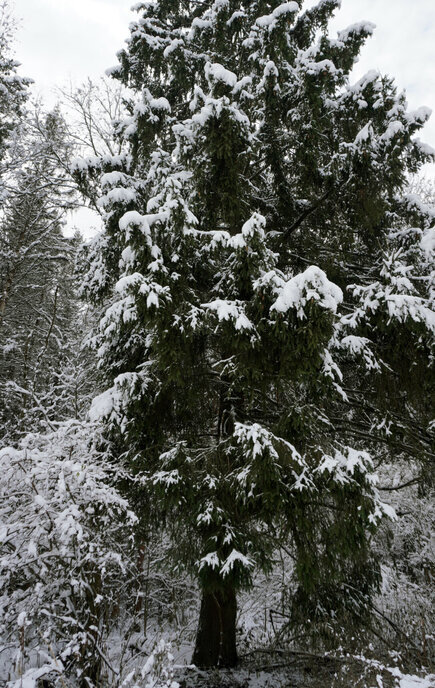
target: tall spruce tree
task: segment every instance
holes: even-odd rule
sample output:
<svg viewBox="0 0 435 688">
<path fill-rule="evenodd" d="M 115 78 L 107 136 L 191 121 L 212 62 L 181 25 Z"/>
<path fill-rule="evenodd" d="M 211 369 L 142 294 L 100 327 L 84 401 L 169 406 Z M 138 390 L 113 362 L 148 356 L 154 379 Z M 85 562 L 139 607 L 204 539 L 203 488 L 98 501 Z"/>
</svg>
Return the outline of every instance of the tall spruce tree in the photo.
<svg viewBox="0 0 435 688">
<path fill-rule="evenodd" d="M 75 163 L 78 177 L 101 172 L 106 231 L 94 244 L 86 288 L 93 299 L 109 299 L 96 339 L 101 366 L 111 387 L 93 401 L 92 416 L 104 418 L 115 455 L 138 473 L 134 495 L 143 514 L 171 532 L 178 560 L 196 574 L 203 594 L 193 662 L 201 666 L 232 665 L 237 661 L 235 631 L 237 589 L 249 586 L 257 569 L 269 570 L 274 549 L 284 541 L 294 554 L 293 624 L 313 622 L 326 613 L 362 612 L 361 603 L 379 583 L 379 571 L 369 549 L 370 534 L 385 510 L 376 491 L 372 460 L 399 453 L 431 460 L 427 363 L 435 324 L 430 307 L 433 210 L 403 192 L 407 176 L 435 153 L 413 136 L 430 116 L 427 108 L 408 113 L 405 95 L 398 94 L 391 79 L 371 71 L 355 84 L 348 78 L 361 47 L 374 28 L 367 22 L 353 25 L 331 39 L 326 26 L 340 0 L 323 0 L 304 13 L 301 2 L 206 0 L 200 2 L 157 0 L 137 4 L 138 19 L 130 27 L 131 35 L 112 74 L 137 94 L 129 104 L 129 116 L 116 126 L 128 153 Z"/>
</svg>

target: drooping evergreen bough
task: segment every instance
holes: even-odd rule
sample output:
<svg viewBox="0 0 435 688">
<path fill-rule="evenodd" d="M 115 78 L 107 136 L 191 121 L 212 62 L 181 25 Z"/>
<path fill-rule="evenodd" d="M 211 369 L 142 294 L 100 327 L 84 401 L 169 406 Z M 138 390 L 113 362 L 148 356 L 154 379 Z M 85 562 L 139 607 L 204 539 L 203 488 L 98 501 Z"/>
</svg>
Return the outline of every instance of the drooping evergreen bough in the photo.
<svg viewBox="0 0 435 688">
<path fill-rule="evenodd" d="M 139 2 L 128 42 L 111 74 L 133 90 L 128 117 L 116 126 L 127 152 L 119 156 L 75 162 L 78 177 L 101 174 L 106 230 L 91 249 L 91 266 L 84 291 L 108 303 L 96 337 L 100 364 L 111 386 L 92 403 L 91 416 L 105 419 L 114 454 L 132 466 L 142 487 L 134 493 L 145 514 L 171 533 L 178 561 L 196 573 L 203 595 L 193 661 L 201 666 L 235 664 L 236 590 L 250 586 L 257 569 L 269 570 L 275 549 L 284 542 L 294 555 L 293 623 L 309 625 L 348 614 L 359 615 L 379 581 L 379 571 L 369 551 L 370 535 L 387 508 L 379 499 L 372 462 L 398 454 L 430 461 L 429 368 L 434 321 L 430 305 L 434 210 L 404 191 L 407 177 L 435 154 L 414 135 L 431 114 L 425 107 L 409 113 L 404 94 L 398 94 L 391 79 L 371 71 L 355 84 L 348 77 L 360 49 L 374 26 L 364 21 L 328 38 L 327 23 L 340 0 L 324 0 L 304 12 L 302 2 L 160 1 Z"/>
</svg>

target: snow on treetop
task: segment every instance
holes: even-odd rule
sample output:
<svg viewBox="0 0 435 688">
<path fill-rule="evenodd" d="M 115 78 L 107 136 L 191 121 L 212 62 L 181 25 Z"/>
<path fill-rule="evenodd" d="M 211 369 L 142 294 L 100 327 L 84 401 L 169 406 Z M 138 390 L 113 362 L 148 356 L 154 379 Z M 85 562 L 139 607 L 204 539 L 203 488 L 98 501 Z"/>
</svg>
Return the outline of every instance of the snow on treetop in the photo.
<svg viewBox="0 0 435 688">
<path fill-rule="evenodd" d="M 316 4 L 317 8 L 322 8 L 320 7 L 331 5 L 335 6 L 336 10 L 341 8 L 342 0 L 318 0 L 320 1 Z"/>
<path fill-rule="evenodd" d="M 156 6 L 157 4 L 157 0 L 143 0 L 140 2 L 138 2 L 134 4 L 130 8 L 132 12 L 137 12 L 147 8 L 151 6 Z"/>
<path fill-rule="evenodd" d="M 435 312 L 424 304 L 423 299 L 407 294 L 392 294 L 387 291 L 384 296 L 388 314 L 390 320 L 397 319 L 400 323 L 410 319 L 416 322 L 422 322 L 429 331 L 435 332 Z"/>
<path fill-rule="evenodd" d="M 282 4 L 275 8 L 271 14 L 262 16 L 256 19 L 256 24 L 261 28 L 268 28 L 269 31 L 273 29 L 277 22 L 277 20 L 285 14 L 296 13 L 299 11 L 299 6 L 297 2 L 287 2 Z"/>
<path fill-rule="evenodd" d="M 125 249 L 122 251 L 120 260 L 119 261 L 119 266 L 122 268 L 133 264 L 136 257 L 136 253 L 135 252 L 130 245 L 127 245 Z"/>
<path fill-rule="evenodd" d="M 24 628 L 27 624 L 28 626 L 29 622 L 27 618 L 27 612 L 23 611 L 19 613 L 17 620 L 17 626 L 20 628 Z"/>
<path fill-rule="evenodd" d="M 314 75 L 319 73 L 329 71 L 332 75 L 338 71 L 333 61 L 328 59 L 323 59 L 325 60 L 317 61 L 305 62 L 305 66 L 310 74 Z"/>
<path fill-rule="evenodd" d="M 372 84 L 378 80 L 381 76 L 378 70 L 371 69 L 360 79 L 355 83 L 347 87 L 348 92 L 353 92 L 359 95 L 361 91 L 362 91 L 370 84 Z"/>
<path fill-rule="evenodd" d="M 363 21 L 358 22 L 350 25 L 337 33 L 339 40 L 344 42 L 348 40 L 352 35 L 358 34 L 365 33 L 369 35 L 373 34 L 374 30 L 376 29 L 376 25 L 372 22 L 363 20 Z"/>
<path fill-rule="evenodd" d="M 309 74 L 314 75 L 327 71 L 333 75 L 340 71 L 331 59 L 326 59 L 324 58 L 319 60 L 316 58 L 323 57 L 323 51 L 320 41 L 317 44 L 309 46 L 306 50 L 299 50 L 296 60 L 296 66 Z"/>
<path fill-rule="evenodd" d="M 405 116 L 408 122 L 412 123 L 416 123 L 423 124 L 431 117 L 432 112 L 431 108 L 425 106 L 421 106 L 413 111 L 407 112 Z"/>
<path fill-rule="evenodd" d="M 304 308 L 309 301 L 314 300 L 321 307 L 336 313 L 338 305 L 343 301 L 343 294 L 341 289 L 335 284 L 329 281 L 324 271 L 316 266 L 310 266 L 303 272 L 289 279 L 282 287 L 278 297 L 271 307 L 271 311 L 286 312 L 291 308 L 296 308 L 299 319 L 305 317 Z"/>
<path fill-rule="evenodd" d="M 264 289 L 271 288 L 276 294 L 280 294 L 281 291 L 286 283 L 286 281 L 283 274 L 274 269 L 272 269 L 264 273 L 257 279 L 253 283 L 253 287 L 255 291 L 259 291 Z"/>
<path fill-rule="evenodd" d="M 213 9 L 216 10 L 227 8 L 229 5 L 229 0 L 215 0 L 213 4 Z"/>
</svg>

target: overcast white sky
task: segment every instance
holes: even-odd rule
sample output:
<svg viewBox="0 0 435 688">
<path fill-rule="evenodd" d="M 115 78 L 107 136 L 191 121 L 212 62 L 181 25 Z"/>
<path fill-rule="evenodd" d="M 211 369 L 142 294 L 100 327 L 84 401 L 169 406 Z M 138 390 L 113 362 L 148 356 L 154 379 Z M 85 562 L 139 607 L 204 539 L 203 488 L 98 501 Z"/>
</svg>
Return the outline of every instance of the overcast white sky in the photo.
<svg viewBox="0 0 435 688">
<path fill-rule="evenodd" d="M 89 76 L 96 78 L 107 68 L 117 63 L 116 55 L 128 34 L 128 25 L 134 16 L 129 9 L 134 0 L 11 0 L 15 7 L 15 14 L 21 21 L 17 44 L 17 59 L 22 63 L 21 74 L 34 78 L 37 88 L 47 100 L 53 102 L 51 92 L 55 86 L 64 85 L 70 80 L 78 84 Z M 434 111 L 431 121 L 426 126 L 421 136 L 430 145 L 435 146 L 435 0 L 342 0 L 342 8 L 331 25 L 334 31 L 360 20 L 373 21 L 377 27 L 374 36 L 367 42 L 355 71 L 356 78 L 369 69 L 373 68 L 394 76 L 399 87 L 406 89 L 411 109 L 425 104 Z M 308 0 L 306 6 L 315 4 L 315 0 Z"/>
</svg>

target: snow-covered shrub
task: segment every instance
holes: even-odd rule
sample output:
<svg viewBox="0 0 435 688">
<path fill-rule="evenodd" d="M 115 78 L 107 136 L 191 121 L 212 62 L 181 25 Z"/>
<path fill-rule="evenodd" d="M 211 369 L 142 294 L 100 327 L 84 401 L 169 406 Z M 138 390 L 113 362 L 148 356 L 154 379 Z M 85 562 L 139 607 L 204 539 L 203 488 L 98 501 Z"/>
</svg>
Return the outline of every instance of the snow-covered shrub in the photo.
<svg viewBox="0 0 435 688">
<path fill-rule="evenodd" d="M 435 490 L 417 463 L 397 461 L 395 465 L 384 466 L 381 482 L 389 486 L 389 499 L 397 514 L 397 519 L 383 526 L 378 534 L 375 545 L 382 555 L 382 590 L 375 605 L 384 616 L 377 619 L 382 625 L 382 638 L 398 649 L 412 654 L 425 665 L 435 656 L 435 627 L 433 613 L 435 602 L 434 580 L 435 574 Z"/>
<path fill-rule="evenodd" d="M 174 658 L 171 652 L 170 644 L 162 639 L 157 644 L 153 651 L 147 659 L 142 668 L 131 671 L 121 683 L 121 688 L 179 688 L 179 683 L 174 680 Z"/>
<path fill-rule="evenodd" d="M 47 664 L 47 668 L 55 666 L 58 673 L 74 676 L 83 685 L 90 685 L 98 679 L 101 663 L 105 661 L 104 641 L 116 616 L 133 556 L 132 532 L 136 519 L 126 502 L 112 485 L 114 476 L 110 467 L 104 464 L 103 456 L 90 447 L 89 439 L 97 432 L 96 427 L 72 421 L 62 425 L 54 433 L 45 435 L 28 434 L 17 448 L 9 447 L 0 450 L 0 631 L 2 658 L 9 657 L 10 665 L 3 668 L 10 679 L 19 677 L 30 668 Z"/>
<path fill-rule="evenodd" d="M 394 655 L 389 657 L 384 661 L 380 661 L 368 657 L 363 654 L 351 655 L 347 653 L 341 657 L 341 665 L 335 674 L 331 683 L 331 688 L 372 688 L 430 688 L 434 685 L 435 675 L 426 671 L 419 671 L 417 675 L 399 667 L 398 660 Z"/>
</svg>

